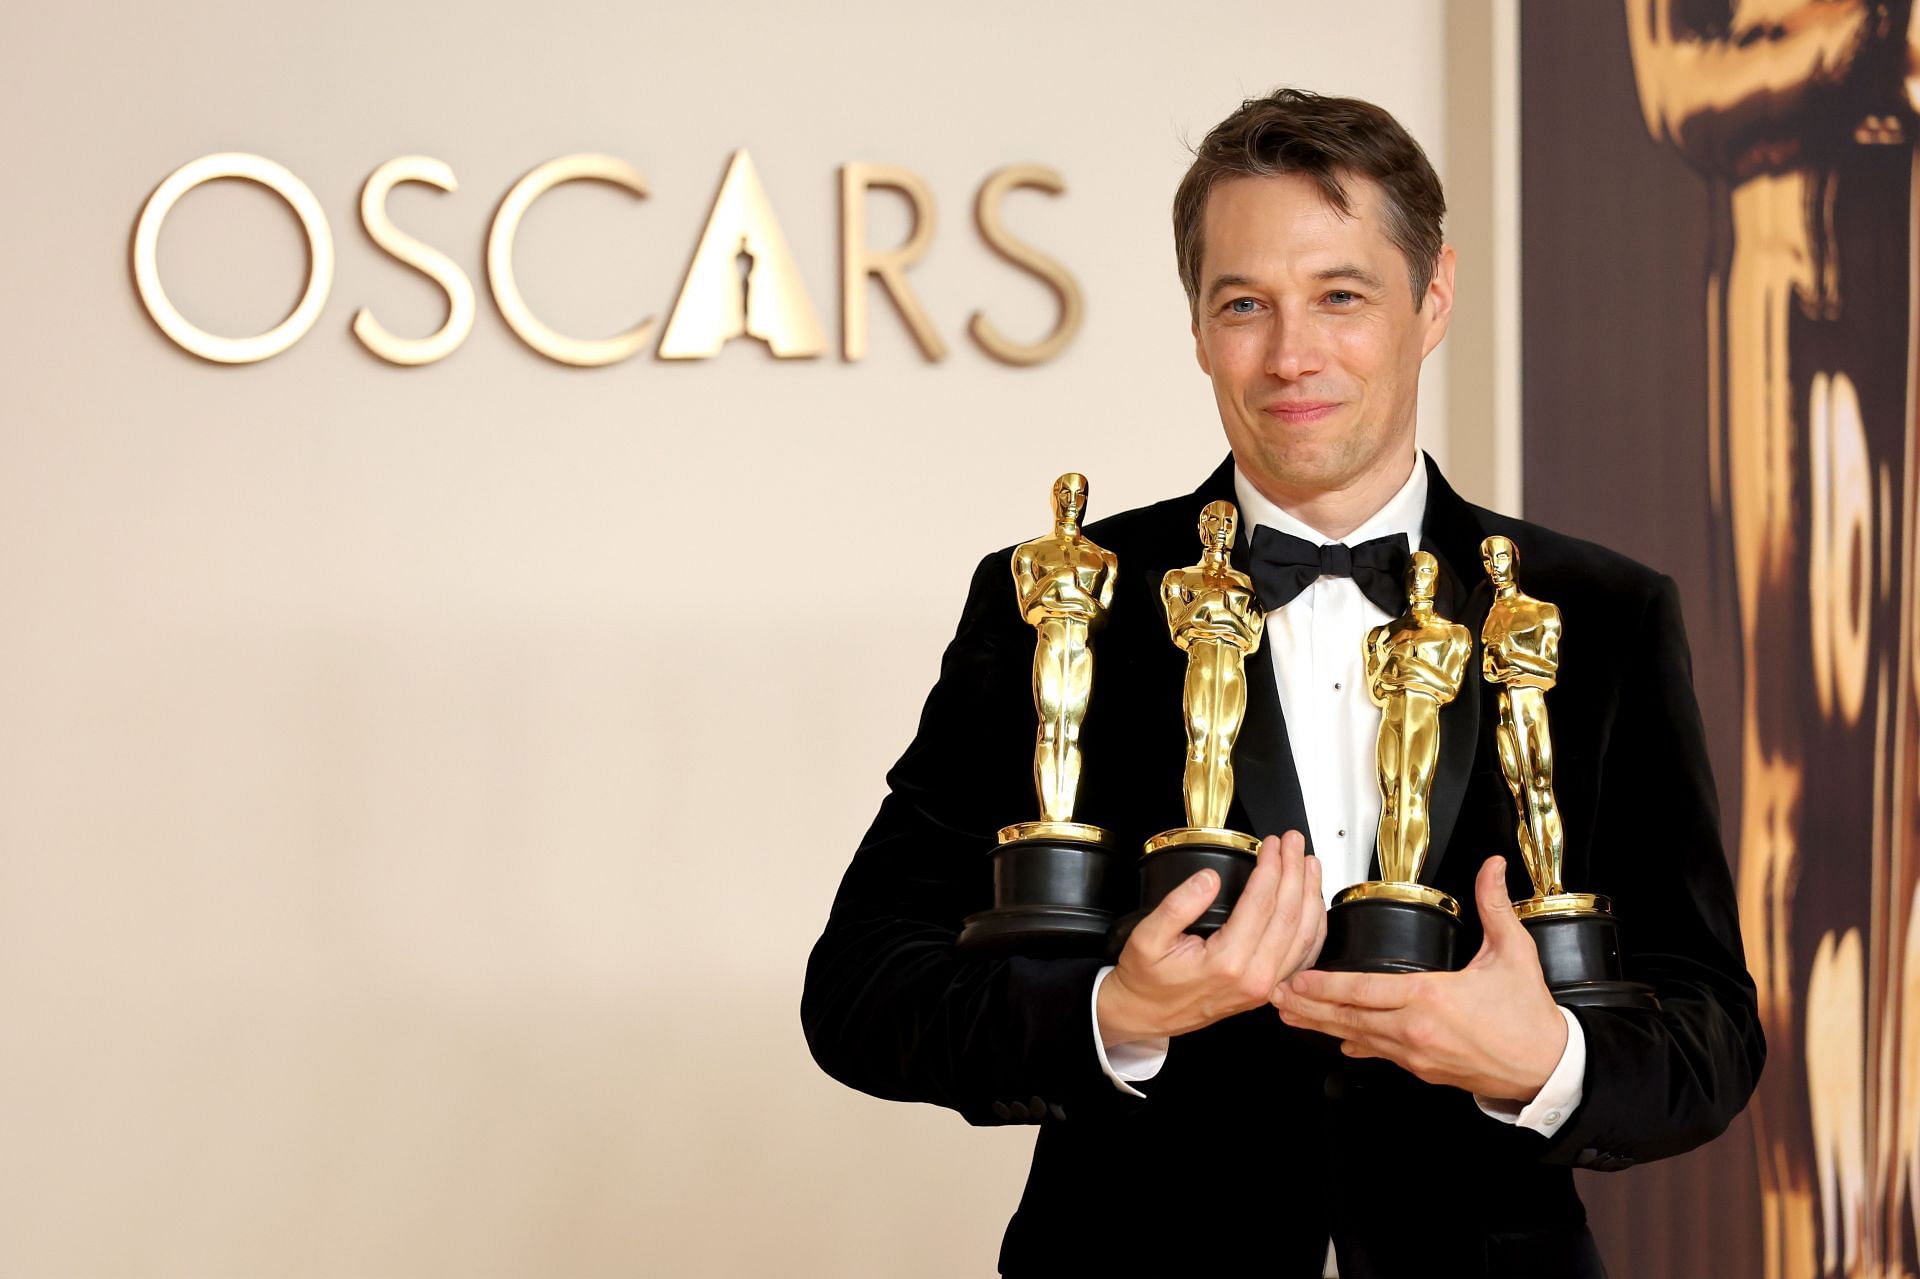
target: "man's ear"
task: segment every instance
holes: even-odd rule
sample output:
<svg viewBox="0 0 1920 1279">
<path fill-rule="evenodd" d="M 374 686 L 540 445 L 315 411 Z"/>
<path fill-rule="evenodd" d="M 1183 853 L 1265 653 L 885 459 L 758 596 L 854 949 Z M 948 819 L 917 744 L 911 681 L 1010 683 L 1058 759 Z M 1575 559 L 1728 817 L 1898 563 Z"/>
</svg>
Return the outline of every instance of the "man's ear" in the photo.
<svg viewBox="0 0 1920 1279">
<path fill-rule="evenodd" d="M 1203 343 L 1201 339 L 1197 318 L 1192 322 L 1191 331 L 1194 339 L 1196 360 L 1201 370 L 1210 378 L 1211 374 L 1210 363 Z"/>
<path fill-rule="evenodd" d="M 1448 330 L 1454 297 L 1456 255 L 1452 246 L 1444 244 L 1435 260 L 1435 267 L 1423 304 L 1427 325 L 1423 343 L 1423 358 L 1438 346 Z"/>
</svg>

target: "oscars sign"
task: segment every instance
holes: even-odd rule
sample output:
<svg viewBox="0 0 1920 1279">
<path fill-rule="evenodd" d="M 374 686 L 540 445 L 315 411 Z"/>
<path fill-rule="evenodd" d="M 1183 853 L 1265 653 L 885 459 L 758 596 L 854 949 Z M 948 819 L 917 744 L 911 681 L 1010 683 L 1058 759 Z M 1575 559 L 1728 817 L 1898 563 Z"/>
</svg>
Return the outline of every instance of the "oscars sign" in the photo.
<svg viewBox="0 0 1920 1279">
<path fill-rule="evenodd" d="M 218 153 L 191 160 L 162 181 L 141 209 L 133 237 L 135 287 L 149 315 L 168 338 L 193 355 L 222 364 L 257 363 L 289 349 L 313 327 L 328 299 L 335 264 L 329 221 L 312 191 L 288 169 L 258 154 Z M 656 342 L 658 359 L 683 360 L 710 358 L 735 337 L 757 338 L 779 359 L 818 357 L 828 348 L 825 332 L 750 156 L 745 149 L 734 152 L 664 330 L 653 316 L 610 338 L 582 338 L 555 331 L 527 305 L 512 263 L 516 234 L 530 206 L 551 188 L 573 181 L 605 182 L 645 199 L 649 189 L 638 169 L 611 155 L 580 153 L 548 160 L 517 180 L 497 207 L 485 244 L 487 283 L 502 320 L 530 348 L 564 365 L 595 368 L 624 361 Z M 215 335 L 193 324 L 172 304 L 159 275 L 158 242 L 167 215 L 184 195 L 202 184 L 223 179 L 246 180 L 268 188 L 287 203 L 301 222 L 310 258 L 303 295 L 290 314 L 266 333 L 245 337 Z M 867 351 L 869 277 L 880 282 L 928 361 L 945 359 L 948 349 L 907 280 L 907 269 L 926 254 L 937 232 L 932 192 L 916 173 L 893 164 L 851 163 L 840 168 L 841 355 L 852 363 Z M 476 317 L 476 294 L 469 277 L 452 259 L 397 227 L 386 212 L 388 194 L 402 183 L 422 183 L 450 193 L 458 187 L 450 165 L 428 156 L 402 156 L 378 166 L 361 190 L 360 217 L 369 238 L 387 254 L 431 279 L 446 296 L 447 317 L 437 332 L 417 339 L 394 335 L 365 307 L 355 313 L 352 332 L 371 353 L 394 364 L 417 367 L 444 359 L 466 340 Z M 1053 359 L 1072 341 L 1082 320 L 1083 303 L 1078 284 L 1060 263 L 1012 235 L 1001 209 L 1008 194 L 1025 187 L 1058 196 L 1066 186 L 1050 168 L 1029 164 L 998 169 L 981 183 L 974 202 L 977 231 L 987 246 L 1012 266 L 1035 277 L 1054 293 L 1058 313 L 1052 330 L 1035 343 L 1013 341 L 981 311 L 969 318 L 968 334 L 988 356 L 1026 367 Z M 891 189 L 909 201 L 912 232 L 897 248 L 874 249 L 866 241 L 866 197 L 873 188 Z"/>
</svg>

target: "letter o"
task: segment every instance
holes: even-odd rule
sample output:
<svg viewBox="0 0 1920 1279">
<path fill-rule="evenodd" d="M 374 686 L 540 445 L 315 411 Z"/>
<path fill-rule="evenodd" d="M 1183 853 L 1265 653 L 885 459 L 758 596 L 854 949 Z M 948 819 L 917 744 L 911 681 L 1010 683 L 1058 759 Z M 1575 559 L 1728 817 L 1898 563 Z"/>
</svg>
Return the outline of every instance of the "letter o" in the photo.
<svg viewBox="0 0 1920 1279">
<path fill-rule="evenodd" d="M 243 153 L 213 153 L 189 162 L 170 174 L 151 195 L 139 215 L 134 237 L 133 262 L 136 287 L 151 318 L 173 342 L 201 358 L 220 363 L 241 364 L 262 361 L 292 346 L 311 329 L 323 308 L 330 289 L 334 265 L 332 237 L 324 212 L 310 189 L 283 166 L 258 155 Z M 302 224 L 309 251 L 309 271 L 303 295 L 294 310 L 271 330 L 253 337 L 233 338 L 211 334 L 189 322 L 170 301 L 160 280 L 157 257 L 158 238 L 166 216 L 181 197 L 198 185 L 224 178 L 248 179 L 275 192 L 292 208 Z"/>
</svg>

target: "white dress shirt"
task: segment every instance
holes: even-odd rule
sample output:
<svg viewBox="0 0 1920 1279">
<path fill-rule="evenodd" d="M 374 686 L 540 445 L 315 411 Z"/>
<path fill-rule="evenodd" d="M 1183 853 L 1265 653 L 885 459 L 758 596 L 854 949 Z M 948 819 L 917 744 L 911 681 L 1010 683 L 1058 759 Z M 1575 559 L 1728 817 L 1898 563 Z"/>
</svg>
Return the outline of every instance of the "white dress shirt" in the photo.
<svg viewBox="0 0 1920 1279">
<path fill-rule="evenodd" d="M 1316 854 L 1322 861 L 1322 887 L 1328 904 L 1342 889 L 1369 878 L 1381 805 L 1375 762 L 1375 746 L 1381 713 L 1365 692 L 1363 639 L 1366 631 L 1391 619 L 1365 596 L 1351 577 L 1323 576 L 1284 606 L 1267 613 L 1263 644 L 1250 660 L 1271 662 Z M 1582 1101 L 1586 1051 L 1583 1031 L 1575 1018 L 1562 1007 L 1569 1035 L 1560 1061 L 1536 1097 L 1526 1105 L 1474 1097 L 1481 1110 L 1495 1119 L 1551 1135 Z M 1428 485 L 1426 466 L 1417 456 L 1407 481 L 1383 507 L 1342 540 L 1350 546 L 1395 532 L 1406 535 L 1410 551 L 1420 548 Z M 1093 1037 L 1103 1070 L 1124 1093 L 1145 1096 L 1132 1085 L 1152 1079 L 1165 1063 L 1170 1040 L 1161 1038 L 1108 1047 L 1100 1039 L 1097 1017 L 1098 992 L 1112 967 L 1099 972 L 1092 990 Z M 1242 525 L 1248 536 L 1258 524 L 1322 545 L 1335 541 L 1277 507 L 1249 483 L 1235 466 L 1234 483 Z"/>
</svg>

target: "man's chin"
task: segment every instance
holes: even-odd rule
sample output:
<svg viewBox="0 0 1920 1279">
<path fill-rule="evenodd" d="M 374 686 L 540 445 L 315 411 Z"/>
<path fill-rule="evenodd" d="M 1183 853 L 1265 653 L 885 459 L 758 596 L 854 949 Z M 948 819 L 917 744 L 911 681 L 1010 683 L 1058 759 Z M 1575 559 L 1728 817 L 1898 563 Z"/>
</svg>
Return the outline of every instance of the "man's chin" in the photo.
<svg viewBox="0 0 1920 1279">
<path fill-rule="evenodd" d="M 1277 448 L 1271 441 L 1257 441 L 1245 450 L 1234 444 L 1233 452 L 1240 469 L 1262 490 L 1290 496 L 1338 490 L 1350 486 L 1355 478 L 1354 461 L 1339 449 L 1292 440 Z"/>
</svg>

